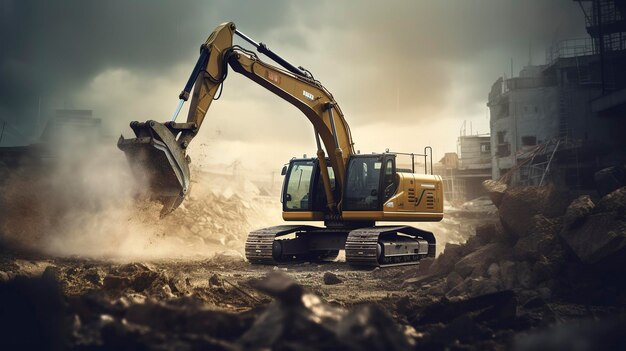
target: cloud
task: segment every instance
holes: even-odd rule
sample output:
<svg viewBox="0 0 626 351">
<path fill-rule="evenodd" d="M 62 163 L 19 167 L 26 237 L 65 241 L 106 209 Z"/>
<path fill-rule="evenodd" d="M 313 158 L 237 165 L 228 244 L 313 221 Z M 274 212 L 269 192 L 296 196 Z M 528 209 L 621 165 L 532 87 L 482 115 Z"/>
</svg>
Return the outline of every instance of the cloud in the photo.
<svg viewBox="0 0 626 351">
<path fill-rule="evenodd" d="M 176 104 L 176 98 L 197 56 L 197 48 L 216 25 L 232 19 L 241 30 L 257 40 L 264 42 L 291 62 L 308 68 L 334 93 L 353 129 L 357 143 L 368 144 L 368 140 L 358 139 L 358 129 L 372 125 L 381 126 L 381 138 L 397 129 L 415 125 L 422 131 L 440 134 L 431 121 L 443 118 L 459 125 L 466 118 L 483 118 L 486 95 L 493 81 L 510 70 L 511 57 L 517 71 L 529 61 L 529 42 L 534 63 L 541 63 L 544 49 L 555 40 L 585 35 L 583 14 L 573 1 L 518 0 L 491 0 L 457 1 L 446 0 L 381 2 L 377 1 L 214 1 L 95 1 L 64 0 L 60 1 L 3 1 L 0 6 L 0 117 L 27 132 L 34 122 L 38 103 L 42 100 L 45 110 L 66 106 L 94 109 L 94 116 L 102 118 L 114 134 L 127 130 L 128 121 L 135 119 L 167 119 Z M 232 74 L 226 84 L 222 100 L 213 104 L 199 139 L 213 137 L 219 132 L 222 139 L 233 142 L 264 143 L 280 138 L 297 151 L 311 141 L 312 130 L 299 112 L 246 79 Z M 451 130 L 446 148 L 454 148 L 457 133 Z"/>
</svg>

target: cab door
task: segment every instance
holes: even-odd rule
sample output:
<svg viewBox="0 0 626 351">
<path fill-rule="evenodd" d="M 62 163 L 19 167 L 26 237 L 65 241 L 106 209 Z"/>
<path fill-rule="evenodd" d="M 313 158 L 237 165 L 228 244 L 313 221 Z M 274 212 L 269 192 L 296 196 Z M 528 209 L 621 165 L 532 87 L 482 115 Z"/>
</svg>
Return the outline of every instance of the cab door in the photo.
<svg viewBox="0 0 626 351">
<path fill-rule="evenodd" d="M 350 158 L 348 163 L 344 196 L 343 200 L 344 210 L 349 211 L 377 211 L 382 210 L 382 206 L 384 202 L 395 193 L 395 155 L 387 154 L 378 154 L 376 155 L 355 155 Z"/>
</svg>

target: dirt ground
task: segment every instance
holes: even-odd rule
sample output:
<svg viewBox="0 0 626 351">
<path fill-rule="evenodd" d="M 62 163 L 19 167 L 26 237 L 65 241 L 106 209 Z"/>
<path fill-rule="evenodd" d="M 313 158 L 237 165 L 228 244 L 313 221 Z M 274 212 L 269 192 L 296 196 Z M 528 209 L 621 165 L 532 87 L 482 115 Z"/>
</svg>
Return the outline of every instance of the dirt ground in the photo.
<svg viewBox="0 0 626 351">
<path fill-rule="evenodd" d="M 136 208 L 103 190 L 95 194 L 89 192 L 102 178 L 88 175 L 105 171 L 91 167 L 74 187 L 64 187 L 65 171 L 58 176 L 5 178 L 0 199 L 0 349 L 103 350 L 306 350 L 329 349 L 354 350 L 501 350 L 570 349 L 587 350 L 624 348 L 621 332 L 626 326 L 626 287 L 623 278 L 626 256 L 626 186 L 603 197 L 574 197 L 550 187 L 504 188 L 496 197 L 476 199 L 456 207 L 446 206 L 446 218 L 441 222 L 417 226 L 434 232 L 438 240 L 437 259 L 423 259 L 419 265 L 374 269 L 353 269 L 339 256 L 335 262 L 306 262 L 284 266 L 259 266 L 249 264 L 242 255 L 248 230 L 279 223 L 274 198 L 239 179 L 220 179 L 214 175 L 197 173 L 194 195 L 186 199 L 183 206 L 166 218 L 159 220 L 153 207 Z"/>
</svg>

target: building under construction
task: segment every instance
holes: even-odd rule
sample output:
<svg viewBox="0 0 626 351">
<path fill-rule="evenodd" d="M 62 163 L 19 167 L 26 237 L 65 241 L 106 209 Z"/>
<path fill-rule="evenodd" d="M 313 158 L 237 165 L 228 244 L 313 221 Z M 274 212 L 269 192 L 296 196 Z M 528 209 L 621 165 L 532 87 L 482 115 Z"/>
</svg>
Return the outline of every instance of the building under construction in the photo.
<svg viewBox="0 0 626 351">
<path fill-rule="evenodd" d="M 618 0 L 578 1 L 586 19 L 586 26 L 589 37 L 560 41 L 546 51 L 546 65 L 524 66 L 518 77 L 500 78 L 492 85 L 487 104 L 490 110 L 492 173 L 493 179 L 502 179 L 513 184 L 539 185 L 548 181 L 573 189 L 589 189 L 594 187 L 594 174 L 597 170 L 626 162 L 626 79 L 626 1 Z"/>
</svg>

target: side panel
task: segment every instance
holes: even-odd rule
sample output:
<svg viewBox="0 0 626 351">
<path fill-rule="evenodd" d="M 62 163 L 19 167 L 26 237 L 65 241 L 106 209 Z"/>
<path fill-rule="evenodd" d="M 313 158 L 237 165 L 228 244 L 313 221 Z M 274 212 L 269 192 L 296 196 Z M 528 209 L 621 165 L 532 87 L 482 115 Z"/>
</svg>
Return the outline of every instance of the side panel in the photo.
<svg viewBox="0 0 626 351">
<path fill-rule="evenodd" d="M 443 213 L 423 212 L 411 212 L 371 211 L 342 211 L 342 218 L 345 220 L 363 220 L 386 221 L 416 222 L 437 222 L 443 220 Z"/>
<path fill-rule="evenodd" d="M 436 175 L 420 175 L 416 174 L 400 172 L 396 173 L 398 184 L 395 194 L 388 200 L 384 204 L 382 211 L 343 211 L 342 215 L 344 220 L 365 220 L 388 221 L 439 221 L 443 219 L 443 184 L 440 176 Z"/>
<path fill-rule="evenodd" d="M 283 211 L 282 216 L 283 220 L 288 221 L 324 221 L 324 216 L 323 212 L 313 211 Z"/>
</svg>

